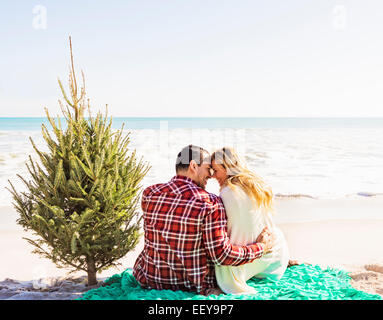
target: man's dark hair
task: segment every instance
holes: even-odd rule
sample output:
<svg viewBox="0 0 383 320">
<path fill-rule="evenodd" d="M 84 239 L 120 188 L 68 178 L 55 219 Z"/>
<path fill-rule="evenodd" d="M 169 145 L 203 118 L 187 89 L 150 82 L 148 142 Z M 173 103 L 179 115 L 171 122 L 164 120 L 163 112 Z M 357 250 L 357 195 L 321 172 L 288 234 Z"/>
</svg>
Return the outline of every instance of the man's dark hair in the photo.
<svg viewBox="0 0 383 320">
<path fill-rule="evenodd" d="M 207 156 L 209 156 L 209 152 L 201 147 L 200 147 L 193 145 L 188 145 L 181 150 L 177 156 L 175 168 L 177 174 L 177 172 L 187 170 L 189 166 L 191 161 L 194 160 L 198 165 L 199 166 L 203 163 L 203 159 Z"/>
</svg>

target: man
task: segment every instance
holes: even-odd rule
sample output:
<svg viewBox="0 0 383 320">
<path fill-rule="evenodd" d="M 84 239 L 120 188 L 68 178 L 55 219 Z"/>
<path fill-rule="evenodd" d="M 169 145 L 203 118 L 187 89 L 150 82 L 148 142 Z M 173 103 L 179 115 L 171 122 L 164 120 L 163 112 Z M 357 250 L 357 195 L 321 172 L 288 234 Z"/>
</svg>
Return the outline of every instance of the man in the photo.
<svg viewBox="0 0 383 320">
<path fill-rule="evenodd" d="M 167 183 L 153 185 L 144 190 L 142 198 L 142 209 L 144 213 L 144 220 L 145 242 L 143 250 L 138 257 L 133 268 L 133 275 L 142 286 L 149 289 L 164 289 L 192 291 L 202 294 L 208 294 L 212 288 L 217 287 L 214 270 L 214 264 L 225 265 L 240 265 L 250 262 L 268 252 L 273 245 L 274 237 L 267 228 L 263 230 L 255 243 L 247 246 L 235 246 L 230 243 L 227 233 L 227 223 L 225 210 L 221 198 L 215 195 L 207 192 L 205 188 L 207 181 L 211 176 L 210 156 L 207 151 L 197 146 L 189 145 L 178 154 L 176 164 L 176 175 Z"/>
</svg>

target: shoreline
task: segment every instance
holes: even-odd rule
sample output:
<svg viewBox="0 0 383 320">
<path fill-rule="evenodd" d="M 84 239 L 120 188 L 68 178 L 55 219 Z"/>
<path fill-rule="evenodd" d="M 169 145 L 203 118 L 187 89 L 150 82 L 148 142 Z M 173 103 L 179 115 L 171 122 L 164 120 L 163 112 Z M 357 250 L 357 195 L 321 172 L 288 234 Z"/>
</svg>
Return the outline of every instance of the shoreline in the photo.
<svg viewBox="0 0 383 320">
<path fill-rule="evenodd" d="M 311 196 L 300 194 L 292 194 L 288 195 L 276 195 L 275 200 L 275 210 L 274 219 L 277 224 L 283 224 L 342 220 L 383 220 L 383 194 L 377 194 L 369 196 L 362 196 L 354 194 L 339 198 L 316 198 Z M 12 205 L 0 205 L 0 232 L 5 231 L 24 230 L 16 222 L 18 214 Z"/>
</svg>

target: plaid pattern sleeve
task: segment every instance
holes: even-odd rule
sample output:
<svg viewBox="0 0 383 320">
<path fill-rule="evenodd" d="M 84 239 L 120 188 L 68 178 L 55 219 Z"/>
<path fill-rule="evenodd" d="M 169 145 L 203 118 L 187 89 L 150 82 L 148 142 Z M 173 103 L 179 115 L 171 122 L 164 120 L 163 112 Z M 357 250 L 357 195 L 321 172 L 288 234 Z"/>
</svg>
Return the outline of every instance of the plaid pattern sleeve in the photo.
<svg viewBox="0 0 383 320">
<path fill-rule="evenodd" d="M 227 222 L 225 210 L 221 198 L 217 197 L 216 198 L 213 204 L 209 205 L 210 214 L 207 215 L 203 227 L 203 235 L 205 247 L 214 264 L 219 265 L 233 265 L 235 266 L 250 262 L 257 258 L 261 257 L 263 254 L 263 246 L 260 244 L 254 244 L 246 246 L 235 246 L 231 244 L 227 232 Z"/>
<path fill-rule="evenodd" d="M 175 176 L 167 183 L 150 186 L 144 190 L 141 204 L 144 216 L 144 248 L 137 258 L 133 268 L 133 275 L 142 286 L 149 289 L 162 289 L 194 291 L 204 294 L 206 290 L 217 285 L 215 278 L 214 264 L 238 265 L 249 262 L 262 255 L 262 247 L 257 245 L 243 246 L 234 246 L 230 244 L 226 229 L 226 214 L 221 199 L 199 187 L 189 178 L 182 176 Z"/>
</svg>

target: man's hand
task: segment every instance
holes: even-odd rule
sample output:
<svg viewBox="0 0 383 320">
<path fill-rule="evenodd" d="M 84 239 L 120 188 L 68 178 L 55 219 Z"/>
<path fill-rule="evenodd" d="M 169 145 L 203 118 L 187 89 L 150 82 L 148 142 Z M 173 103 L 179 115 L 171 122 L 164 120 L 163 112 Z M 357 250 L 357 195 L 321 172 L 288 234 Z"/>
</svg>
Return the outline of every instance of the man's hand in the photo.
<svg viewBox="0 0 383 320">
<path fill-rule="evenodd" d="M 265 254 L 271 252 L 271 250 L 275 243 L 276 238 L 274 234 L 267 228 L 269 227 L 265 227 L 259 235 L 256 240 L 257 243 L 262 243 L 264 246 L 264 252 Z"/>
</svg>

